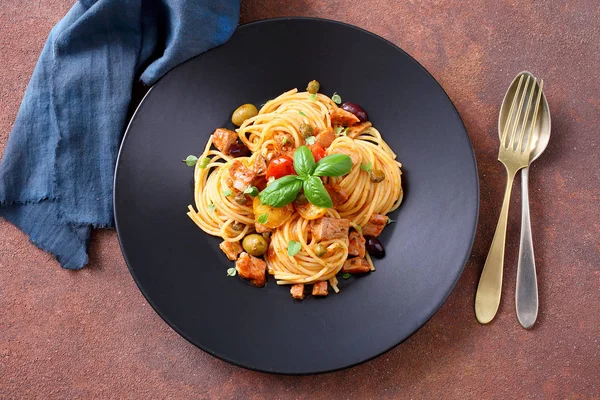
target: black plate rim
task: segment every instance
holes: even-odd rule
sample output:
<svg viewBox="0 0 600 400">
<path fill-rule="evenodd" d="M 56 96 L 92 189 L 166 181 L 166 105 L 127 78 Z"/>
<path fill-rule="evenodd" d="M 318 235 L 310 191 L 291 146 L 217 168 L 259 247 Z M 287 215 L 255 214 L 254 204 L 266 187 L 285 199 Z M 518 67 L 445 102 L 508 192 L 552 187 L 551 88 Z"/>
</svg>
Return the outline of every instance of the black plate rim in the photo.
<svg viewBox="0 0 600 400">
<path fill-rule="evenodd" d="M 476 205 L 474 222 L 470 244 L 466 252 L 460 269 L 442 300 L 432 311 L 422 324 L 404 339 L 394 344 L 377 354 L 354 363 L 338 367 L 310 372 L 294 373 L 287 373 L 275 370 L 263 369 L 240 363 L 224 355 L 217 354 L 198 343 L 189 337 L 182 331 L 165 315 L 158 309 L 145 291 L 132 268 L 123 246 L 116 209 L 116 186 L 121 155 L 124 143 L 133 121 L 137 113 L 152 90 L 163 79 L 162 77 L 149 89 L 133 112 L 121 141 L 115 167 L 113 182 L 113 213 L 119 246 L 129 271 L 135 283 L 147 302 L 153 309 L 167 324 L 173 330 L 191 344 L 218 359 L 234 365 L 254 371 L 278 375 L 307 376 L 334 372 L 354 367 L 374 359 L 388 352 L 398 346 L 417 332 L 437 313 L 454 289 L 464 270 L 472 251 L 476 235 L 479 217 L 480 203 L 480 189 L 478 169 L 474 149 L 463 120 L 454 103 L 444 88 L 427 69 L 408 53 L 392 42 L 374 33 L 354 25 L 330 19 L 314 17 L 279 17 L 262 19 L 239 25 L 235 31 L 251 26 L 278 21 L 285 21 L 304 20 L 336 24 L 359 31 L 385 43 L 408 57 L 417 67 L 421 69 L 431 78 L 447 97 L 462 126 L 464 134 L 469 141 L 474 170 L 477 177 L 476 181 Z M 200 54 L 178 65 L 182 65 L 204 54 Z M 169 71 L 163 77 L 167 75 Z"/>
</svg>

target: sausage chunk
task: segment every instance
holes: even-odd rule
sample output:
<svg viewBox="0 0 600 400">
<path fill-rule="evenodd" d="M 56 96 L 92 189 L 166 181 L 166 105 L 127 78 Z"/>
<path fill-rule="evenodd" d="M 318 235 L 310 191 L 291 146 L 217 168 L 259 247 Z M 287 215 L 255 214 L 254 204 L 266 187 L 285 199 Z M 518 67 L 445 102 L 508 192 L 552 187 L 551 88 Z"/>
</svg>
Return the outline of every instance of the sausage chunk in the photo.
<svg viewBox="0 0 600 400">
<path fill-rule="evenodd" d="M 301 300 L 304 298 L 304 284 L 300 283 L 301 284 L 296 284 L 291 286 L 290 291 L 291 296 L 296 299 Z"/>
<path fill-rule="evenodd" d="M 380 235 L 383 229 L 387 224 L 388 220 L 387 216 L 379 214 L 373 214 L 370 218 L 368 223 L 363 227 L 362 226 L 363 235 L 368 236 L 372 236 L 376 237 Z"/>
<path fill-rule="evenodd" d="M 360 123 L 348 128 L 347 132 L 347 136 L 354 139 L 364 132 L 366 129 L 372 126 L 372 122 L 366 121 L 361 123 Z"/>
<path fill-rule="evenodd" d="M 355 257 L 357 258 L 352 258 L 345 261 L 341 271 L 345 273 L 355 274 L 364 273 L 371 271 L 369 263 L 363 258 Z"/>
<path fill-rule="evenodd" d="M 353 231 L 349 235 L 349 241 L 348 254 L 362 258 L 366 257 L 365 256 L 365 245 L 366 241 L 364 237 L 359 232 Z"/>
<path fill-rule="evenodd" d="M 242 245 L 238 242 L 231 242 L 223 241 L 219 246 L 220 248 L 225 254 L 229 260 L 234 261 L 236 260 L 238 256 L 243 250 Z"/>
<path fill-rule="evenodd" d="M 236 132 L 223 128 L 218 128 L 213 132 L 212 137 L 213 143 L 218 150 L 227 155 L 228 156 L 231 145 L 237 141 L 238 136 Z"/>
<path fill-rule="evenodd" d="M 346 202 L 349 198 L 349 194 L 338 184 L 326 184 L 324 185 L 329 195 L 332 200 L 334 207 L 340 206 Z"/>
<path fill-rule="evenodd" d="M 313 286 L 312 295 L 315 296 L 327 296 L 328 294 L 328 285 L 327 281 L 319 281 L 321 282 L 316 282 Z"/>
<path fill-rule="evenodd" d="M 243 251 L 236 262 L 236 270 L 241 277 L 248 280 L 253 285 L 257 287 L 261 287 L 265 285 L 266 279 L 266 262 L 260 259 L 250 255 Z"/>
<path fill-rule="evenodd" d="M 332 125 L 351 126 L 360 122 L 359 118 L 353 114 L 339 107 L 333 110 L 330 115 Z"/>
<path fill-rule="evenodd" d="M 267 168 L 267 163 L 266 159 L 262 154 L 258 154 L 255 160 L 254 166 L 254 170 L 257 176 L 263 176 L 266 174 Z"/>
<path fill-rule="evenodd" d="M 256 172 L 247 167 L 240 161 L 236 159 L 232 163 L 229 169 L 229 173 L 232 180 L 232 186 L 238 191 L 242 192 L 248 188 L 256 177 Z"/>
<path fill-rule="evenodd" d="M 334 129 L 330 127 L 325 130 L 317 135 L 316 136 L 316 142 L 320 144 L 323 148 L 328 148 L 331 144 L 335 139 L 335 135 L 333 130 Z"/>
<path fill-rule="evenodd" d="M 345 219 L 340 219 L 334 218 L 324 217 L 311 221 L 312 235 L 317 242 L 348 237 L 349 225 L 349 220 Z"/>
</svg>

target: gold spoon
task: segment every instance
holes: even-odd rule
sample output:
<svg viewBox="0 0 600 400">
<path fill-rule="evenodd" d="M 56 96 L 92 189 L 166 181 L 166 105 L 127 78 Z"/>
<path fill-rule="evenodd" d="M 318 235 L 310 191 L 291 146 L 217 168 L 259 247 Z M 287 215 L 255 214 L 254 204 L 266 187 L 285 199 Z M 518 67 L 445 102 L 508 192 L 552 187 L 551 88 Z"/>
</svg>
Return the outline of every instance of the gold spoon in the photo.
<svg viewBox="0 0 600 400">
<path fill-rule="evenodd" d="M 538 293 L 536 271 L 531 230 L 528 187 L 529 166 L 521 170 L 522 196 L 522 212 L 520 242 L 516 286 L 516 311 L 519 322 L 525 328 L 531 328 L 537 319 L 538 309 Z M 551 130 L 551 121 L 549 107 L 545 96 L 542 90 L 542 98 L 536 126 L 534 137 L 538 141 L 531 146 L 530 163 L 534 161 L 543 153 L 549 142 Z M 503 110 L 501 110 L 499 120 L 499 133 L 504 127 Z M 520 75 L 533 76 L 530 72 L 524 71 L 517 75 L 511 87 L 516 87 L 515 83 Z"/>
<path fill-rule="evenodd" d="M 517 76 L 506 93 L 501 109 L 499 120 L 499 129 L 501 133 L 498 159 L 504 164 L 507 172 L 507 183 L 502 207 L 495 233 L 482 273 L 477 290 L 475 302 L 475 311 L 478 321 L 483 324 L 490 322 L 496 314 L 499 306 L 501 294 L 506 232 L 510 197 L 515 176 L 519 170 L 529 166 L 532 145 L 537 143 L 538 128 L 536 129 L 543 87 L 543 81 L 537 84 L 537 79 L 530 74 L 522 73 Z"/>
</svg>

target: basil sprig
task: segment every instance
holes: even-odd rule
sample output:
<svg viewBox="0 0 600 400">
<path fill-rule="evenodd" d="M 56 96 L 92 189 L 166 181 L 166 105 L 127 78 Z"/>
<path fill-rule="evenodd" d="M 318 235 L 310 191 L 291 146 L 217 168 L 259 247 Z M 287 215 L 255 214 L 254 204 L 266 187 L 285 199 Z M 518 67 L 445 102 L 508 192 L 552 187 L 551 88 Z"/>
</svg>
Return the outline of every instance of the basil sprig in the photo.
<svg viewBox="0 0 600 400">
<path fill-rule="evenodd" d="M 325 157 L 316 163 L 310 149 L 306 146 L 299 146 L 294 153 L 294 169 L 298 175 L 288 175 L 274 181 L 265 188 L 259 195 L 260 203 L 275 207 L 282 207 L 293 202 L 302 188 L 308 201 L 314 205 L 324 208 L 329 208 L 333 207 L 332 201 L 320 178 L 322 176 L 327 176 L 331 177 L 342 176 L 350 172 L 352 166 L 352 162 L 349 156 L 342 154 L 335 154 Z"/>
</svg>

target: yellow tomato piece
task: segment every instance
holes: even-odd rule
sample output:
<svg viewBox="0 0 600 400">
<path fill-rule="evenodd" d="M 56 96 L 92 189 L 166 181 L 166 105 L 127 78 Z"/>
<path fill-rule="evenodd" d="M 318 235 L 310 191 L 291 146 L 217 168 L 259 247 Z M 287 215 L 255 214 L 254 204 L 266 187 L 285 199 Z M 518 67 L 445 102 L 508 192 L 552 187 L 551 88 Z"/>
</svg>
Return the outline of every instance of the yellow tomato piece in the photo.
<svg viewBox="0 0 600 400">
<path fill-rule="evenodd" d="M 278 208 L 272 207 L 268 205 L 263 204 L 262 205 L 257 195 L 253 201 L 253 208 L 255 219 L 255 221 L 260 223 L 259 218 L 263 215 L 267 214 L 267 220 L 262 225 L 267 228 L 272 229 L 276 228 L 280 226 L 287 221 L 293 212 L 293 206 L 290 204 L 283 207 Z"/>
<path fill-rule="evenodd" d="M 304 218 L 308 220 L 314 220 L 322 217 L 327 213 L 327 208 L 323 208 L 319 207 L 307 202 L 307 203 L 300 205 L 294 203 L 294 207 L 299 214 Z"/>
</svg>

